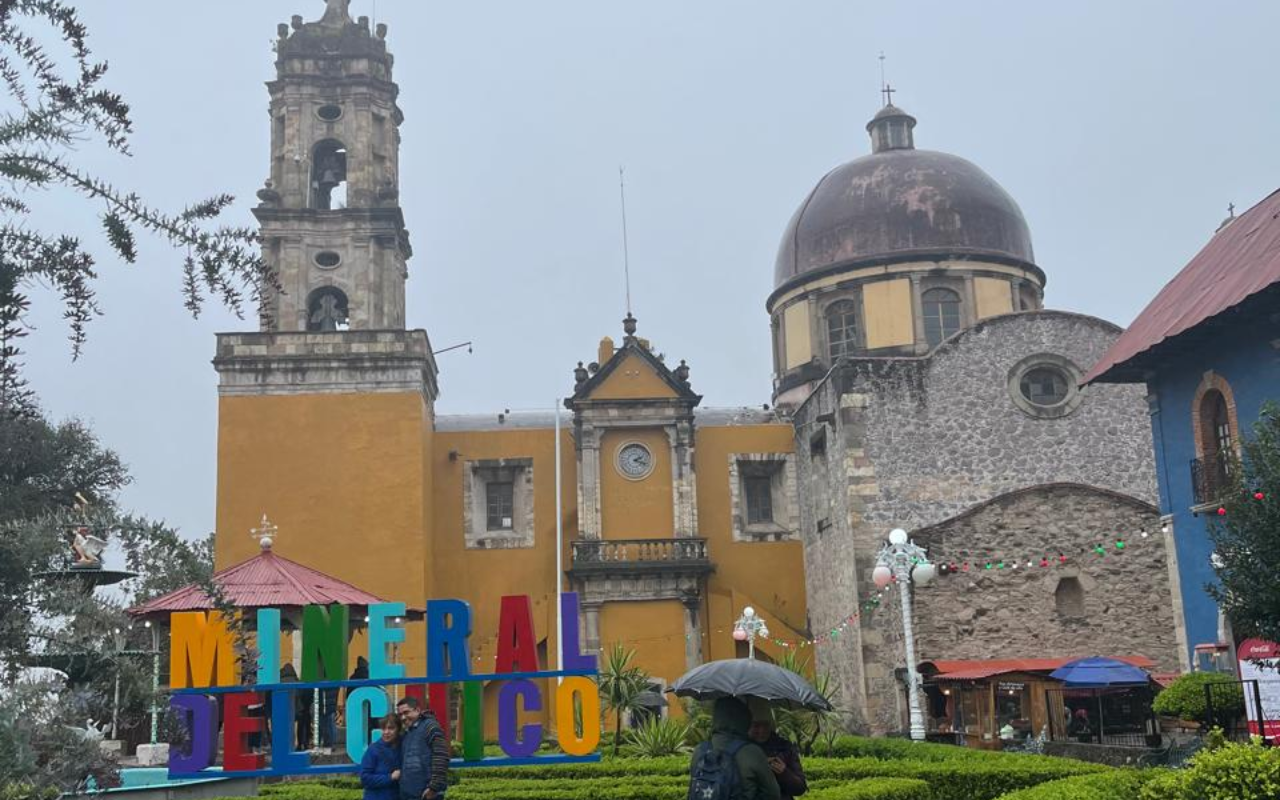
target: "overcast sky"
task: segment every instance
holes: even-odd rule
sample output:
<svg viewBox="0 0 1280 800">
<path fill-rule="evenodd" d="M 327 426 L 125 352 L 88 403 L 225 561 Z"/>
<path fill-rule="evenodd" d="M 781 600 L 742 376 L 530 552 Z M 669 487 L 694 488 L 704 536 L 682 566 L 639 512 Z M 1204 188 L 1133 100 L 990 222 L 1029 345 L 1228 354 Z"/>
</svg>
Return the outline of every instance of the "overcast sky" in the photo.
<svg viewBox="0 0 1280 800">
<path fill-rule="evenodd" d="M 756 404 L 770 401 L 769 325 L 764 308 L 779 238 L 793 210 L 827 169 L 870 151 L 863 125 L 879 107 L 879 52 L 884 50 L 896 102 L 917 116 L 916 145 L 962 155 L 985 169 L 1017 199 L 1031 227 L 1037 260 L 1048 276 L 1046 304 L 1127 324 L 1160 287 L 1207 241 L 1233 201 L 1241 211 L 1280 185 L 1280 112 L 1275 85 L 1276 2 L 871 2 L 789 0 L 484 1 L 354 0 L 351 11 L 387 23 L 403 111 L 401 197 L 414 248 L 408 292 L 408 325 L 427 329 L 435 349 L 472 339 L 475 349 L 440 356 L 440 414 L 544 408 L 572 388 L 574 363 L 592 358 L 600 335 L 619 335 L 624 308 L 617 169 L 626 166 L 633 304 L 643 334 L 672 359 L 686 358 L 705 406 Z M 214 527 L 216 416 L 214 333 L 252 327 L 215 307 L 194 322 L 181 307 L 179 254 L 148 240 L 135 267 L 103 259 L 98 286 L 104 316 L 92 322 L 86 354 L 73 364 L 54 298 L 36 291 L 28 376 L 53 417 L 80 416 L 128 462 L 136 482 L 123 493 L 126 506 L 199 535 Z M 131 160 L 84 151 L 83 161 L 160 205 L 173 207 L 222 190 L 241 198 L 229 219 L 244 224 L 268 169 L 267 93 L 276 25 L 296 13 L 317 20 L 323 0 L 78 0 L 96 55 L 110 61 L 109 83 L 131 102 L 136 129 Z M 52 194 L 39 200 L 41 228 L 80 231 L 98 243 L 93 205 Z"/>
</svg>

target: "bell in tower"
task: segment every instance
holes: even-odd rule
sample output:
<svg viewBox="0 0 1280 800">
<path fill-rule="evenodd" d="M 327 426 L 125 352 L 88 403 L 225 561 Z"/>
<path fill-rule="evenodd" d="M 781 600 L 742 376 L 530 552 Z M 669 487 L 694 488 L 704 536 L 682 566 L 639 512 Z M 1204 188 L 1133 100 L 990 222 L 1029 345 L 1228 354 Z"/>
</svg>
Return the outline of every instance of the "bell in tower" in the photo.
<svg viewBox="0 0 1280 800">
<path fill-rule="evenodd" d="M 279 26 L 276 47 L 276 78 L 269 83 L 271 128 L 271 172 L 254 213 L 260 222 L 265 261 L 276 270 L 280 289 L 265 297 L 261 326 L 264 331 L 326 331 L 403 328 L 406 263 L 412 252 L 398 200 L 398 129 L 404 117 L 397 104 L 398 87 L 392 80 L 393 57 L 387 52 L 385 24 L 372 31 L 368 17 L 350 18 L 348 0 L 328 0 L 323 17 L 305 24 L 299 15 Z"/>
</svg>

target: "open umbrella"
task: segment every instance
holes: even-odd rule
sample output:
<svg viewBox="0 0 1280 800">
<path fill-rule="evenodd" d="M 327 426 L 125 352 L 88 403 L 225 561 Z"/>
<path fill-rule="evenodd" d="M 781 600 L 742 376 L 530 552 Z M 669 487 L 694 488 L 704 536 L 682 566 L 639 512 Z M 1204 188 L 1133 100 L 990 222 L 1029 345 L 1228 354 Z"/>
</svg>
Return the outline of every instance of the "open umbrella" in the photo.
<svg viewBox="0 0 1280 800">
<path fill-rule="evenodd" d="M 831 704 L 800 676 L 789 670 L 756 659 L 730 659 L 710 662 L 695 668 L 677 679 L 668 690 L 680 697 L 690 697 L 700 700 L 712 700 L 722 697 L 757 697 L 778 705 L 815 710 L 832 710 Z"/>
<path fill-rule="evenodd" d="M 1151 679 L 1149 674 L 1143 669 L 1115 659 L 1100 657 L 1090 657 L 1069 662 L 1051 673 L 1050 677 L 1064 682 L 1066 688 L 1102 688 L 1126 686 L 1146 686 Z"/>
</svg>

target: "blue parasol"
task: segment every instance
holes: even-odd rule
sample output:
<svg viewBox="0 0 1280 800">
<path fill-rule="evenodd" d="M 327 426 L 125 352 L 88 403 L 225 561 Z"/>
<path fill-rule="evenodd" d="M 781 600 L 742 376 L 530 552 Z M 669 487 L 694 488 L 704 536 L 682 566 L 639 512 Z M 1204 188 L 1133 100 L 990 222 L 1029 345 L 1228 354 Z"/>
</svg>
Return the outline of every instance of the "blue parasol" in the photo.
<svg viewBox="0 0 1280 800">
<path fill-rule="evenodd" d="M 1119 660 L 1102 657 L 1091 657 L 1072 661 L 1052 672 L 1050 677 L 1064 682 L 1066 688 L 1102 688 L 1147 685 L 1151 678 L 1145 670 Z"/>
</svg>

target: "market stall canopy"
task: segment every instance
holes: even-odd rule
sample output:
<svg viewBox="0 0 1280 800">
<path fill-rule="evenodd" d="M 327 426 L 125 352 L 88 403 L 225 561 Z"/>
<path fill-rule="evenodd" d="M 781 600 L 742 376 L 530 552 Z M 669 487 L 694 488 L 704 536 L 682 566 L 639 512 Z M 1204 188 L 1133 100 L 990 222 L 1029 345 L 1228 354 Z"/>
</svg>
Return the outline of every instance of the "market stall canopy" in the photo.
<svg viewBox="0 0 1280 800">
<path fill-rule="evenodd" d="M 257 556 L 215 574 L 212 579 L 228 602 L 240 609 L 272 608 L 297 609 L 305 606 L 338 604 L 362 608 L 387 601 L 348 583 L 274 553 L 267 544 Z M 128 613 L 137 618 L 164 619 L 175 612 L 216 610 L 216 606 L 199 584 L 192 584 L 129 609 Z M 406 615 L 411 619 L 421 619 L 422 609 L 409 608 Z"/>
<path fill-rule="evenodd" d="M 713 700 L 722 697 L 756 697 L 780 705 L 818 710 L 832 710 L 831 704 L 802 677 L 794 672 L 763 661 L 748 658 L 713 661 L 695 668 L 677 679 L 668 690 L 680 697 L 690 697 L 700 700 Z"/>
<path fill-rule="evenodd" d="M 1101 657 L 1091 657 L 1073 661 L 1053 671 L 1050 677 L 1064 682 L 1066 688 L 1103 688 L 1129 686 L 1144 686 L 1150 684 L 1151 676 L 1146 670 L 1119 660 Z"/>
<path fill-rule="evenodd" d="M 932 680 L 979 680 L 1010 672 L 1050 672 L 1082 659 L 1070 658 L 1027 658 L 1021 659 L 977 660 L 939 660 L 922 662 L 919 666 L 920 673 Z M 1154 661 L 1143 656 L 1121 656 L 1107 660 L 1147 669 L 1155 666 Z"/>
</svg>

